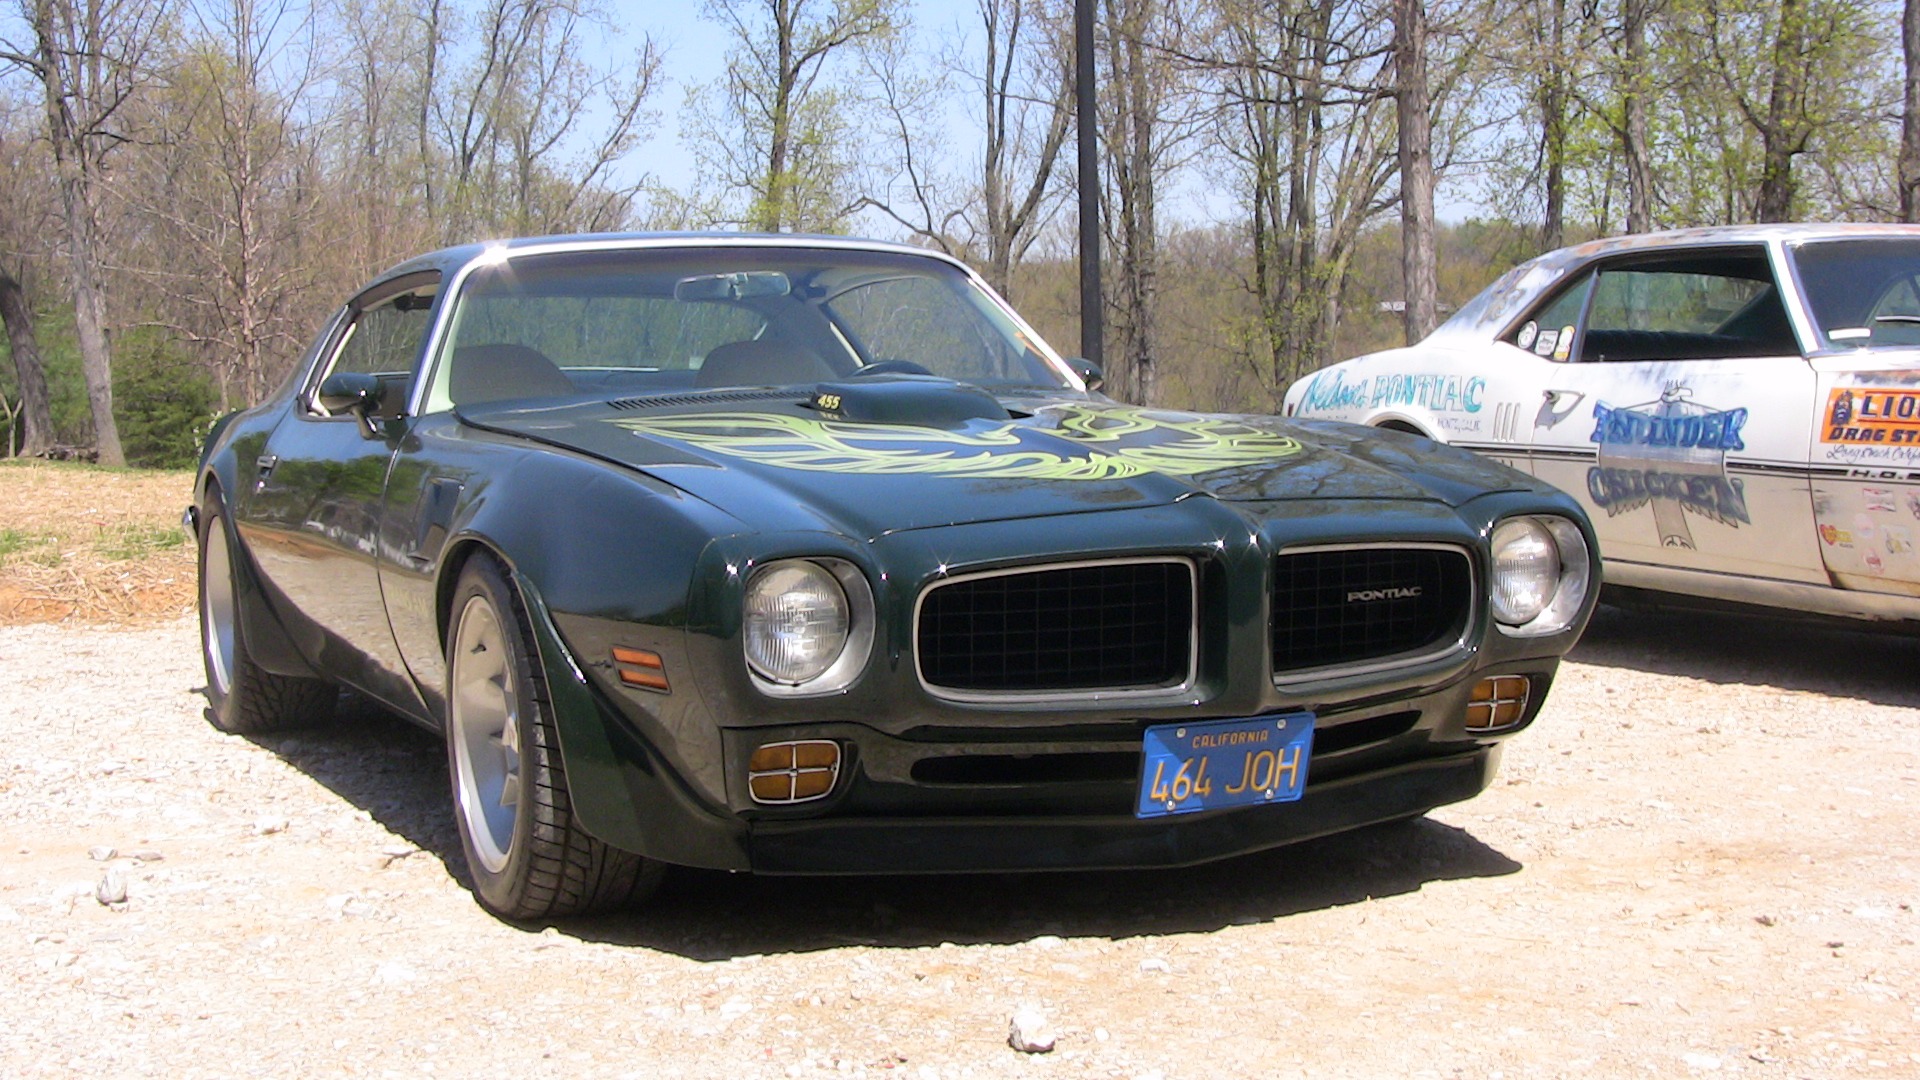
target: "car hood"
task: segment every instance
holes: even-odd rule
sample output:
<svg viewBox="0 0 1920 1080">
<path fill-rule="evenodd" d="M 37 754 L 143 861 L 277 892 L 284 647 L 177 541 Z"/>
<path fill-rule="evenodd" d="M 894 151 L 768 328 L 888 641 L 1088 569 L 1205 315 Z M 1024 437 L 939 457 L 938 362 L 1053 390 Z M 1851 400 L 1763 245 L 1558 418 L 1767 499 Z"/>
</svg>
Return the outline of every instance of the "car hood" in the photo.
<svg viewBox="0 0 1920 1080">
<path fill-rule="evenodd" d="M 866 539 L 901 530 L 1168 504 L 1196 496 L 1231 502 L 1343 499 L 1438 501 L 1453 505 L 1489 490 L 1531 488 L 1529 478 L 1481 458 L 1416 439 L 1341 424 L 1289 422 L 1266 416 L 1228 416 L 1126 406 L 1095 396 L 993 398 L 977 388 L 943 381 L 868 379 L 783 392 L 734 390 L 517 408 L 508 403 L 459 409 L 468 424 L 584 453 L 647 473 L 763 529 L 825 528 Z"/>
</svg>

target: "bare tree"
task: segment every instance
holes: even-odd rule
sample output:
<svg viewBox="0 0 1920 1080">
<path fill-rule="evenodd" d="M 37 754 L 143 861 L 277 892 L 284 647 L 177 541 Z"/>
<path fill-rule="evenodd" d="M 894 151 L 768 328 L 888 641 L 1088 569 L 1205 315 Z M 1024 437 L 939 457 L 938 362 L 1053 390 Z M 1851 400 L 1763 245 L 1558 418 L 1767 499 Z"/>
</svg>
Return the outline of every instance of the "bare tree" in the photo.
<svg viewBox="0 0 1920 1080">
<path fill-rule="evenodd" d="M 423 147 L 423 194 L 445 240 L 453 242 L 497 232 L 522 233 L 604 229 L 623 225 L 643 181 L 614 182 L 614 169 L 641 142 L 646 102 L 658 84 L 660 52 L 647 37 L 603 71 L 588 64 L 589 35 L 613 36 L 612 22 L 579 0 L 489 0 L 474 20 L 475 52 L 464 67 L 449 73 L 444 52 L 450 39 L 446 13 L 437 1 L 429 7 L 423 32 Z M 600 105 L 606 122 L 592 134 L 583 127 Z M 568 161 L 576 142 L 585 144 L 584 152 Z"/>
<path fill-rule="evenodd" d="M 954 155 L 949 141 L 929 137 L 926 130 L 940 125 L 949 85 L 946 79 L 916 78 L 910 70 L 923 59 L 897 47 L 873 49 L 869 66 L 891 124 L 897 156 L 895 187 L 905 187 L 904 201 L 885 192 L 868 194 L 862 201 L 940 250 L 976 259 L 987 282 L 1004 295 L 1012 296 L 1013 270 L 1037 240 L 1061 193 L 1054 174 L 1072 119 L 1072 75 L 1064 12 L 1051 0 L 975 0 L 981 33 L 979 53 L 949 58 L 950 74 L 974 85 L 981 141 L 972 179 L 945 176 L 935 160 Z"/>
<path fill-rule="evenodd" d="M 1106 75 L 1099 121 L 1107 196 L 1103 201 L 1103 222 L 1112 273 L 1104 279 L 1114 348 L 1108 353 L 1107 387 L 1116 396 L 1142 405 L 1158 401 L 1157 371 L 1160 244 L 1159 193 L 1194 127 L 1182 57 L 1188 54 L 1185 37 L 1191 14 L 1174 0 L 1104 0 L 1099 51 Z"/>
<path fill-rule="evenodd" d="M 49 173 L 42 154 L 31 144 L 30 126 L 7 114 L 0 132 L 0 321 L 4 321 L 19 400 L 9 411 L 8 457 L 15 452 L 14 434 L 20 434 L 18 452 L 31 457 L 51 449 L 57 440 L 43 358 L 38 343 L 35 317 L 26 282 L 30 270 L 48 255 L 42 237 L 52 229 L 55 213 L 48 197 Z"/>
<path fill-rule="evenodd" d="M 1320 366 L 1341 316 L 1341 298 L 1350 258 L 1367 225 L 1392 205 L 1387 191 L 1398 163 L 1390 62 L 1393 45 L 1374 9 L 1361 0 L 1304 0 L 1274 5 L 1245 0 L 1230 0 L 1220 9 L 1212 55 L 1200 59 L 1213 73 L 1219 106 L 1229 123 L 1220 128 L 1246 198 L 1250 246 L 1247 288 L 1255 303 L 1255 331 L 1247 336 L 1246 360 L 1276 406 L 1291 380 Z"/>
<path fill-rule="evenodd" d="M 1897 177 L 1900 219 L 1907 222 L 1920 222 L 1920 0 L 1905 0 L 1903 8 L 1903 37 L 1904 88 L 1902 118 L 1902 138 Z"/>
<path fill-rule="evenodd" d="M 1404 327 L 1408 345 L 1426 337 L 1437 326 L 1437 291 L 1435 253 L 1433 189 L 1434 184 L 1426 57 L 1426 16 L 1424 0 L 1394 0 L 1394 56 L 1404 295 Z"/>
<path fill-rule="evenodd" d="M 858 203 L 845 189 L 852 135 L 834 105 L 840 98 L 828 71 L 836 55 L 891 33 L 896 19 L 897 0 L 710 0 L 702 11 L 733 37 L 725 74 L 718 84 L 698 89 L 688 119 L 696 154 L 727 190 L 720 195 L 745 194 L 749 203 L 738 219 L 760 231 L 835 227 Z"/>
<path fill-rule="evenodd" d="M 117 126 L 123 108 L 150 79 L 149 60 L 167 9 L 163 0 L 22 0 L 21 14 L 32 37 L 28 46 L 5 45 L 0 57 L 30 72 L 40 84 L 45 106 L 47 143 L 52 153 L 65 228 L 66 255 L 76 315 L 76 330 L 99 460 L 104 464 L 125 464 L 114 416 L 106 286 L 99 269 L 106 263 L 107 245 L 101 222 L 101 203 L 108 180 L 109 154 L 129 139 Z"/>
<path fill-rule="evenodd" d="M 309 10 L 286 0 L 201 0 L 185 9 L 193 33 L 170 63 L 171 86 L 156 92 L 151 128 L 158 134 L 144 149 L 142 183 L 123 185 L 123 196 L 149 228 L 142 270 L 168 300 L 162 321 L 179 339 L 196 344 L 212 359 L 224 407 L 260 401 L 294 358 L 308 328 L 301 299 L 313 287 L 303 238 L 316 229 L 318 203 L 306 188 L 315 178 L 303 167 L 313 146 L 299 111 L 317 83 L 316 27 Z"/>
<path fill-rule="evenodd" d="M 1649 65 L 1647 27 L 1653 0 L 1620 0 L 1622 25 L 1620 88 L 1622 122 L 1619 130 L 1626 170 L 1628 203 L 1625 227 L 1630 234 L 1651 231 L 1654 226 L 1651 155 L 1648 127 Z"/>
<path fill-rule="evenodd" d="M 31 310 L 19 280 L 0 264 L 0 314 L 8 339 L 20 400 L 18 407 L 9 407 L 6 457 L 16 453 L 14 435 L 16 418 L 21 422 L 22 430 L 17 451 L 24 456 L 37 456 L 54 447 L 54 437 L 50 400 Z"/>
</svg>

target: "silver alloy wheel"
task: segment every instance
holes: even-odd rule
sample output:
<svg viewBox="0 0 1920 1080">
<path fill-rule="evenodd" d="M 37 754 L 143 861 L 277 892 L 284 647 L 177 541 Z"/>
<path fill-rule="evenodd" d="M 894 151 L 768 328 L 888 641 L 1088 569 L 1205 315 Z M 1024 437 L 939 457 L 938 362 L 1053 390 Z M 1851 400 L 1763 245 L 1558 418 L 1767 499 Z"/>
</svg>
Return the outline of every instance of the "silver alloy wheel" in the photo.
<svg viewBox="0 0 1920 1080">
<path fill-rule="evenodd" d="M 236 619 L 231 559 L 224 523 L 218 516 L 208 521 L 201 581 L 202 632 L 209 679 L 216 695 L 224 696 L 232 691 L 236 635 Z"/>
<path fill-rule="evenodd" d="M 475 853 L 487 873 L 498 874 L 508 862 L 520 809 L 521 773 L 519 700 L 512 665 L 498 614 L 486 596 L 471 596 L 459 613 L 450 670 L 449 735 L 453 742 L 458 808 Z"/>
</svg>

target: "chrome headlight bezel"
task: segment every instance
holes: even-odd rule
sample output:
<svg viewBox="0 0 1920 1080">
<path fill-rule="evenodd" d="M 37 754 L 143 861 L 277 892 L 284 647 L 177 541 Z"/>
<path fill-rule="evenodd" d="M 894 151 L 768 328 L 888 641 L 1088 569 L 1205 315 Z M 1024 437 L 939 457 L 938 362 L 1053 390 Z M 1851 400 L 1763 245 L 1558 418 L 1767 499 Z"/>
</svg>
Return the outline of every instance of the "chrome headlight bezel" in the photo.
<svg viewBox="0 0 1920 1080">
<path fill-rule="evenodd" d="M 852 683 L 866 664 L 874 640 L 875 608 L 872 592 L 864 574 L 853 563 L 833 558 L 776 559 L 756 567 L 746 580 L 742 600 L 741 649 L 753 682 L 758 691 L 773 697 L 801 697 L 839 692 Z M 799 571 L 817 581 L 820 574 L 837 587 L 840 612 L 846 625 L 843 637 L 833 655 L 822 663 L 803 670 L 779 671 L 764 653 L 757 653 L 752 625 L 756 590 L 764 588 L 781 571 Z"/>
<path fill-rule="evenodd" d="M 1496 524 L 1490 535 L 1489 609 L 1501 633 L 1515 637 L 1541 637 L 1563 632 L 1571 626 L 1583 610 L 1593 585 L 1594 560 L 1581 528 L 1571 519 L 1555 515 L 1526 515 L 1507 519 Z M 1536 529 L 1543 533 L 1557 555 L 1558 574 L 1546 601 L 1535 613 L 1509 621 L 1502 620 L 1498 604 L 1493 601 L 1502 569 L 1499 562 L 1500 544 L 1491 542 L 1510 526 L 1518 526 L 1531 532 Z"/>
</svg>

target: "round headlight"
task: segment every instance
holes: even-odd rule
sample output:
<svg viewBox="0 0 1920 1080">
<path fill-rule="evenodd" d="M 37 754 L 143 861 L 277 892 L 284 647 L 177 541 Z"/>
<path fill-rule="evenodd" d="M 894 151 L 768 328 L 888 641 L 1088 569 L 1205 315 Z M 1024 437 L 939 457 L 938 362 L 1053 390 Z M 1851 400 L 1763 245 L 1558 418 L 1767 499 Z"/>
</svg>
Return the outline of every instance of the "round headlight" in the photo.
<svg viewBox="0 0 1920 1080">
<path fill-rule="evenodd" d="M 850 617 L 847 595 L 833 573 L 815 562 L 795 560 L 770 563 L 756 572 L 747 584 L 745 600 L 745 652 L 750 665 L 766 679 L 789 685 L 803 683 L 826 672 L 840 656 L 848 640 Z"/>
<path fill-rule="evenodd" d="M 1493 573 L 1491 602 L 1494 616 L 1499 622 L 1516 626 L 1528 623 L 1541 614 L 1553 600 L 1560 584 L 1561 564 L 1558 546 L 1546 527 L 1533 519 L 1516 519 L 1501 523 L 1492 535 Z"/>
</svg>

